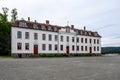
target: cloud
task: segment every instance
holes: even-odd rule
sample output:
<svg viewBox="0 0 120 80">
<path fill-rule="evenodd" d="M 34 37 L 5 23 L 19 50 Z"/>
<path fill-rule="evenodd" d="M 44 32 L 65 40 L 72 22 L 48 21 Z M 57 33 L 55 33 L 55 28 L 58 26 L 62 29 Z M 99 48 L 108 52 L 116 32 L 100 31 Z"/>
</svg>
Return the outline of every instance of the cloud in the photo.
<svg viewBox="0 0 120 80">
<path fill-rule="evenodd" d="M 119 35 L 120 25 L 119 21 L 120 19 L 120 4 L 119 6 L 120 0 L 0 0 L 0 8 L 4 7 L 8 7 L 9 9 L 16 8 L 17 8 L 18 12 L 18 16 L 20 20 L 23 16 L 23 18 L 27 19 L 27 17 L 31 17 L 32 22 L 33 21 L 36 20 L 39 22 L 43 22 L 47 19 L 51 21 L 50 22 L 51 24 L 60 25 L 66 26 L 67 25 L 67 21 L 69 21 L 69 25 L 72 24 L 74 24 L 76 28 L 81 29 L 79 28 L 83 28 L 83 26 L 86 26 L 88 30 L 98 31 L 102 37 L 102 45 L 105 46 L 106 42 L 110 43 L 109 40 L 114 43 L 116 42 L 118 43 L 118 41 L 112 39 L 115 37 L 118 39 L 120 39 Z M 117 46 L 113 44 L 112 46 Z M 119 46 L 120 46 L 120 44 L 118 44 Z M 106 46 L 108 46 L 107 44 Z"/>
</svg>

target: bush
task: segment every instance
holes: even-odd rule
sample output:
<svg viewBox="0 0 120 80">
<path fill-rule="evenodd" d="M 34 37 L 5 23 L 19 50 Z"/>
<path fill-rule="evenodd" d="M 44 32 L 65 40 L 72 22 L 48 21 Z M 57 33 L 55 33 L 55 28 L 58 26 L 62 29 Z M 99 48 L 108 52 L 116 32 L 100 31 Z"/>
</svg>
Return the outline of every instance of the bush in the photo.
<svg viewBox="0 0 120 80">
<path fill-rule="evenodd" d="M 61 54 L 55 53 L 57 54 L 48 53 L 46 54 L 42 54 L 39 56 L 44 57 L 69 57 L 67 56 L 74 57 L 83 57 L 96 56 L 101 56 L 101 54 L 95 54 L 85 53 L 73 54 L 65 55 L 67 54 Z"/>
<path fill-rule="evenodd" d="M 45 54 L 40 54 L 39 57 L 83 57 L 96 56 L 101 56 L 101 54 L 96 54 L 84 53 L 72 54 L 66 55 L 68 54 L 63 53 L 65 54 L 56 53 L 52 54 L 54 53 L 47 53 Z"/>
<path fill-rule="evenodd" d="M 96 54 L 84 53 L 80 53 L 78 54 L 70 54 L 70 56 L 75 56 L 78 57 L 76 56 L 81 57 L 94 56 L 101 56 L 101 54 Z"/>
<path fill-rule="evenodd" d="M 64 57 L 66 55 L 64 54 L 59 54 L 55 53 L 57 54 L 47 53 L 49 54 L 41 54 L 41 57 Z"/>
</svg>

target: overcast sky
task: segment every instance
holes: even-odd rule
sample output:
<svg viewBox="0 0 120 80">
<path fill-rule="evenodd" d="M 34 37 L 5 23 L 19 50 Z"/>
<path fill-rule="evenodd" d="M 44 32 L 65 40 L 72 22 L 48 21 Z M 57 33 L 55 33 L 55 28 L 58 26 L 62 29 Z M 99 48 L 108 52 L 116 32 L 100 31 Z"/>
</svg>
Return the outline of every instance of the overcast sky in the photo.
<svg viewBox="0 0 120 80">
<path fill-rule="evenodd" d="M 73 24 L 76 27 L 74 28 L 83 29 L 83 25 L 84 27 L 85 25 L 87 30 L 97 31 L 102 37 L 102 46 L 120 46 L 120 0 L 0 0 L 0 12 L 2 11 L 1 8 L 4 7 L 8 7 L 11 11 L 11 9 L 16 8 L 18 12 L 18 19 L 19 19 L 23 18 L 27 20 L 27 17 L 31 17 L 31 19 L 32 21 L 37 20 L 37 22 L 45 23 L 45 20 L 50 20 L 50 23 L 56 25 L 66 26 L 67 25 L 67 21 L 69 21 L 69 25 Z"/>
</svg>

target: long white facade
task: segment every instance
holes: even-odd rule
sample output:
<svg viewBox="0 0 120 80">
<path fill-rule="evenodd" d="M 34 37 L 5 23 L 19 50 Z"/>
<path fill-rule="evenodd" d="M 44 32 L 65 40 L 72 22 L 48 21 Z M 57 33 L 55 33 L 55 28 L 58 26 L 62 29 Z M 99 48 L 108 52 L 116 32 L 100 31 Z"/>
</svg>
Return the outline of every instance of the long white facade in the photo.
<svg viewBox="0 0 120 80">
<path fill-rule="evenodd" d="M 28 26 L 24 27 L 16 26 L 13 25 L 11 29 L 11 48 L 12 54 L 40 54 L 47 53 L 51 53 L 55 54 L 53 53 L 66 54 L 67 52 L 67 48 L 66 47 L 70 48 L 68 50 L 69 50 L 69 54 L 74 54 L 78 53 L 76 54 L 85 53 L 101 53 L 101 37 L 97 36 L 99 37 L 94 36 L 80 35 L 73 29 L 69 28 L 69 32 L 65 30 L 67 29 L 66 28 L 62 28 L 57 31 L 49 31 L 36 29 L 26 28 Z M 36 39 L 35 40 L 35 35 L 38 38 Z M 37 45 L 37 47 L 35 50 L 35 45 Z M 28 37 L 27 39 L 26 37 L 26 33 Z M 18 37 L 19 35 L 20 37 L 20 38 Z M 55 37 L 56 35 L 56 39 Z M 43 38 L 44 36 L 44 40 Z"/>
</svg>

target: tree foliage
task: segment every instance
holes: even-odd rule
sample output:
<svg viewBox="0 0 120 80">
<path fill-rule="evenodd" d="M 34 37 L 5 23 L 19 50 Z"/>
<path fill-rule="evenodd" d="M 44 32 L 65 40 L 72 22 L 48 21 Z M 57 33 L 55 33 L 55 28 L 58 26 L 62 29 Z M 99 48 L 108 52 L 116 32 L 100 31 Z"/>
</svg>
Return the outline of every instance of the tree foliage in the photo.
<svg viewBox="0 0 120 80">
<path fill-rule="evenodd" d="M 0 55 L 4 55 L 8 54 L 8 51 L 10 51 L 10 46 L 11 40 L 10 42 L 11 38 L 11 34 L 10 36 L 11 32 L 11 22 L 8 21 L 8 13 L 9 9 L 5 7 L 3 7 L 2 10 L 4 12 L 0 13 Z M 17 12 L 15 8 L 15 12 L 12 13 L 12 15 Z M 17 16 L 17 14 L 14 15 Z M 14 18 L 14 20 L 15 20 L 15 19 Z"/>
<path fill-rule="evenodd" d="M 11 22 L 14 22 L 17 18 L 17 9 L 15 8 L 11 10 L 13 11 L 10 13 L 12 13 L 11 17 L 11 19 L 12 17 Z"/>
<path fill-rule="evenodd" d="M 120 53 L 120 47 L 102 47 L 102 53 L 107 53 L 105 54 L 110 53 Z"/>
</svg>

